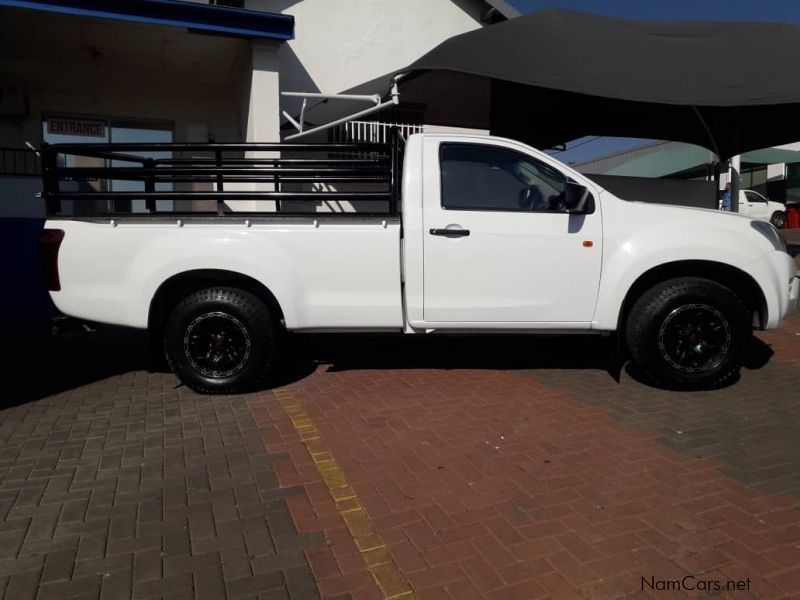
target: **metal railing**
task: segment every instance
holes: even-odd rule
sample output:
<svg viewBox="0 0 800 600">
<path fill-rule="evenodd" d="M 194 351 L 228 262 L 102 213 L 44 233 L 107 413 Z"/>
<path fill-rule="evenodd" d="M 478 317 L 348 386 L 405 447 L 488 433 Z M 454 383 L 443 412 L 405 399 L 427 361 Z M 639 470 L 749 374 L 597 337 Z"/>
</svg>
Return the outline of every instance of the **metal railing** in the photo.
<svg viewBox="0 0 800 600">
<path fill-rule="evenodd" d="M 388 143 L 393 131 L 396 130 L 401 138 L 405 140 L 412 134 L 425 132 L 425 126 L 421 124 L 397 123 L 370 121 L 351 121 L 329 130 L 329 141 L 333 143 L 363 142 L 370 143 Z"/>
<path fill-rule="evenodd" d="M 0 176 L 19 177 L 24 177 L 37 176 L 41 174 L 40 162 L 34 151 L 28 149 L 12 148 L 0 148 Z"/>
<path fill-rule="evenodd" d="M 363 201 L 374 203 L 378 210 L 357 211 L 361 215 L 398 215 L 400 155 L 399 137 L 395 132 L 383 143 L 347 143 L 313 144 L 278 143 L 268 144 L 68 144 L 44 145 L 42 149 L 43 195 L 49 215 L 68 216 L 63 209 L 65 201 L 102 201 L 98 216 L 129 215 L 131 200 L 143 200 L 146 213 L 238 215 L 266 216 L 271 212 L 283 215 L 308 215 L 308 211 L 299 212 L 283 206 L 286 201 Z M 157 207 L 158 200 L 215 201 L 215 210 L 175 211 Z M 231 211 L 226 201 L 275 201 L 275 209 L 262 212 Z M 143 182 L 142 191 L 118 190 L 104 182 Z M 365 191 L 326 191 L 330 187 L 345 182 Z M 188 184 L 201 184 L 213 190 L 178 189 Z M 255 189 L 231 189 L 231 184 L 251 183 Z M 171 158 L 151 158 L 148 153 L 167 154 Z M 92 160 L 98 161 L 98 166 L 84 166 Z"/>
</svg>

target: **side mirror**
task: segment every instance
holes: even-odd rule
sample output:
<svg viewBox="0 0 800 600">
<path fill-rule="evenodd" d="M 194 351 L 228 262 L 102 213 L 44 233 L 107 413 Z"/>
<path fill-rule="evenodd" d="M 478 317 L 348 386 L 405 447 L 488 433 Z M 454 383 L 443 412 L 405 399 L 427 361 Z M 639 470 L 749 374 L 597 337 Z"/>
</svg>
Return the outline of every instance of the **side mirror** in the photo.
<svg viewBox="0 0 800 600">
<path fill-rule="evenodd" d="M 564 205 L 567 213 L 574 214 L 583 214 L 587 212 L 590 197 L 591 197 L 589 190 L 584 186 L 574 182 L 568 181 L 565 188 L 565 194 Z"/>
</svg>

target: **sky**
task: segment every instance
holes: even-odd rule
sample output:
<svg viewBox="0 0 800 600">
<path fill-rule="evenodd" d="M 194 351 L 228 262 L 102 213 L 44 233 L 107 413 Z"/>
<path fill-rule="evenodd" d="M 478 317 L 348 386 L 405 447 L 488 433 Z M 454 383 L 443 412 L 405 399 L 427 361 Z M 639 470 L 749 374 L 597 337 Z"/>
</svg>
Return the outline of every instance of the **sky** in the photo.
<svg viewBox="0 0 800 600">
<path fill-rule="evenodd" d="M 547 8 L 563 8 L 625 18 L 665 20 L 725 20 L 782 22 L 800 25 L 800 0 L 593 0 L 507 0 L 522 12 L 528 13 Z M 568 144 L 566 152 L 554 152 L 554 156 L 565 162 L 580 162 L 639 146 L 647 142 L 625 138 L 592 137 L 578 139 Z"/>
<path fill-rule="evenodd" d="M 644 19 L 675 20 L 698 19 L 788 22 L 800 24 L 800 2 L 795 0 L 604 0 L 509 0 L 511 4 L 523 12 L 531 12 L 545 8 L 566 8 L 613 16 Z"/>
</svg>

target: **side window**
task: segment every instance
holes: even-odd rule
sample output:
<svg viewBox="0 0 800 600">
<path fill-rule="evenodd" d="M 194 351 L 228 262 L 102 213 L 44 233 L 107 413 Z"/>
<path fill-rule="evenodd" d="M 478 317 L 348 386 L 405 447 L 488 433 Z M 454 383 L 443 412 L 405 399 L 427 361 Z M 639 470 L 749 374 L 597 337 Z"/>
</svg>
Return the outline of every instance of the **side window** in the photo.
<svg viewBox="0 0 800 600">
<path fill-rule="evenodd" d="M 746 191 L 745 194 L 748 202 L 755 203 L 753 202 L 759 203 L 763 203 L 767 200 L 758 194 L 758 193 L 750 191 Z"/>
<path fill-rule="evenodd" d="M 503 148 L 471 144 L 443 143 L 440 148 L 441 186 L 442 208 L 454 210 L 518 211 L 533 212 L 565 212 L 563 205 L 567 178 L 558 171 L 523 154 Z"/>
</svg>

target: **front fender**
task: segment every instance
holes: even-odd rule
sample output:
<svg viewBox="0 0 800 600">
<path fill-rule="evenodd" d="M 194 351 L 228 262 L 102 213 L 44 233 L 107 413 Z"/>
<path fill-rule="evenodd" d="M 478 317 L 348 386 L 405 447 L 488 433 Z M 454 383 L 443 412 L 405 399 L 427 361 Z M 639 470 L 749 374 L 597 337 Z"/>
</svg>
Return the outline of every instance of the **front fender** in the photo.
<svg viewBox="0 0 800 600">
<path fill-rule="evenodd" d="M 607 224 L 604 240 L 603 268 L 599 291 L 599 297 L 593 321 L 593 329 L 613 331 L 617 329 L 620 315 L 627 294 L 637 280 L 653 268 L 684 261 L 700 261 L 733 267 L 749 275 L 761 288 L 767 301 L 770 315 L 781 313 L 777 290 L 780 277 L 773 268 L 764 267 L 764 258 L 774 250 L 771 244 L 750 226 L 751 219 L 728 213 L 617 201 L 611 203 L 611 215 L 603 221 Z"/>
</svg>

